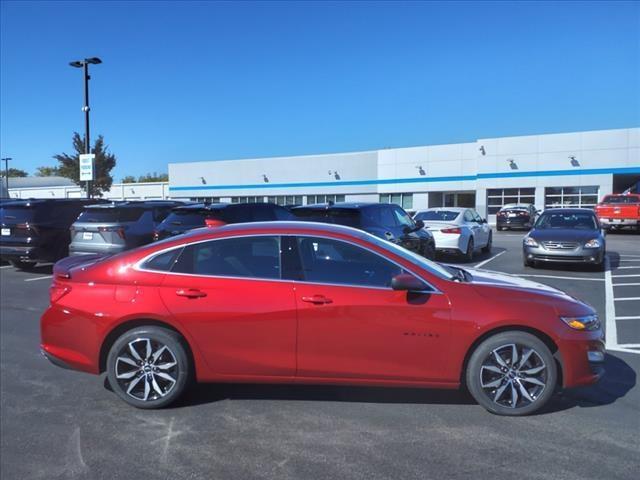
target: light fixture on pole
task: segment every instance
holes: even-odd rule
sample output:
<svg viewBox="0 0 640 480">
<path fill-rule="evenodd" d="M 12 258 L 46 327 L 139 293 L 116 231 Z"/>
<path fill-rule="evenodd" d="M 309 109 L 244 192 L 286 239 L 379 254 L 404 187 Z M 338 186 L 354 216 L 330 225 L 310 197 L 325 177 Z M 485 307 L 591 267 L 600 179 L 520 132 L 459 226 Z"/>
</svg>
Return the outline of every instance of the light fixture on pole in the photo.
<svg viewBox="0 0 640 480">
<path fill-rule="evenodd" d="M 84 105 L 82 110 L 85 114 L 85 154 L 90 154 L 90 137 L 89 114 L 90 109 L 89 104 L 89 79 L 91 78 L 89 74 L 88 65 L 91 64 L 97 65 L 102 63 L 101 59 L 97 57 L 90 57 L 83 60 L 73 61 L 68 64 L 75 68 L 83 68 L 84 78 Z M 87 198 L 90 198 L 90 182 L 86 181 Z"/>
</svg>

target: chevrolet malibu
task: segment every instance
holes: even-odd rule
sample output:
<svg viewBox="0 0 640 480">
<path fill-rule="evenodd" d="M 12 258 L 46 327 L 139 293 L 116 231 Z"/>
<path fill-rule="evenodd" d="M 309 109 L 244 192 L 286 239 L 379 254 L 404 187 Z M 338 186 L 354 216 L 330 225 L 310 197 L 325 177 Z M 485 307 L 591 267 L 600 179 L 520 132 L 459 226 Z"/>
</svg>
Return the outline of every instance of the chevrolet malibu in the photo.
<svg viewBox="0 0 640 480">
<path fill-rule="evenodd" d="M 263 222 L 201 229 L 107 258 L 92 256 L 70 257 L 55 264 L 49 307 L 41 319 L 41 350 L 54 364 L 95 374 L 105 373 L 112 390 L 127 403 L 140 408 L 160 408 L 175 402 L 192 382 L 231 382 L 370 385 L 394 387 L 467 388 L 478 403 L 491 412 L 504 415 L 525 415 L 541 409 L 559 388 L 593 384 L 603 373 L 603 334 L 595 311 L 589 306 L 558 290 L 510 276 L 481 270 L 444 267 L 396 245 L 350 227 L 304 222 Z"/>
</svg>

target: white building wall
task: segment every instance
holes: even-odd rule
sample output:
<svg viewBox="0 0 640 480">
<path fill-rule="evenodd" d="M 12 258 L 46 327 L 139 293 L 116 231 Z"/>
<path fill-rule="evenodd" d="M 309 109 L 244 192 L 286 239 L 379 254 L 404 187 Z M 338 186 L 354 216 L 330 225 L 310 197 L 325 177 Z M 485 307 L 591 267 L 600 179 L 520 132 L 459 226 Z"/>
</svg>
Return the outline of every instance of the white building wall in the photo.
<svg viewBox="0 0 640 480">
<path fill-rule="evenodd" d="M 113 200 L 134 200 L 169 199 L 169 182 L 155 182 L 153 183 L 144 183 L 112 184 L 110 191 L 104 193 L 102 198 Z M 78 186 L 75 185 L 71 186 L 45 187 L 21 188 L 9 188 L 9 194 L 11 198 L 82 198 L 86 196 L 85 190 Z"/>
</svg>

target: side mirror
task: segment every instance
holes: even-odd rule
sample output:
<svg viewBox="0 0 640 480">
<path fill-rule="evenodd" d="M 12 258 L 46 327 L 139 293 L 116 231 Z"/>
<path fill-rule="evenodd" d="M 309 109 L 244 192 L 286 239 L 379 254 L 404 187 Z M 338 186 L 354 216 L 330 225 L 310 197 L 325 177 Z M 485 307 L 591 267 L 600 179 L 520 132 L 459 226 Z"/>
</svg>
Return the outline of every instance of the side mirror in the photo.
<svg viewBox="0 0 640 480">
<path fill-rule="evenodd" d="M 416 222 L 415 220 L 416 228 L 416 229 L 420 229 L 424 228 L 425 225 L 423 221 L 421 220 L 417 220 Z"/>
<path fill-rule="evenodd" d="M 409 274 L 399 274 L 392 278 L 391 284 L 392 290 L 411 291 L 421 291 L 426 289 L 427 287 L 423 282 L 414 276 Z"/>
</svg>

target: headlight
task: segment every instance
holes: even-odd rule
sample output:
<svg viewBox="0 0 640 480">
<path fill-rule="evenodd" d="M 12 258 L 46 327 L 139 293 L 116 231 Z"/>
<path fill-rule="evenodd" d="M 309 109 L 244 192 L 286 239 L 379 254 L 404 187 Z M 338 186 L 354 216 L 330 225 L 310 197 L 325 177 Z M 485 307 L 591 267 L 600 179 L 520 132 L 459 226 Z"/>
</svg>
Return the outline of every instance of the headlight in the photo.
<svg viewBox="0 0 640 480">
<path fill-rule="evenodd" d="M 601 245 L 600 241 L 597 239 L 592 239 L 585 243 L 584 247 L 587 248 L 599 248 Z"/>
<path fill-rule="evenodd" d="M 526 246 L 537 247 L 540 245 L 538 243 L 534 238 L 530 237 L 525 237 L 524 241 L 524 245 Z"/>
<path fill-rule="evenodd" d="M 572 317 L 560 317 L 561 320 L 573 329 L 578 330 L 589 331 L 596 330 L 600 327 L 600 323 L 599 319 L 597 315 L 586 315 L 588 316 Z"/>
</svg>

